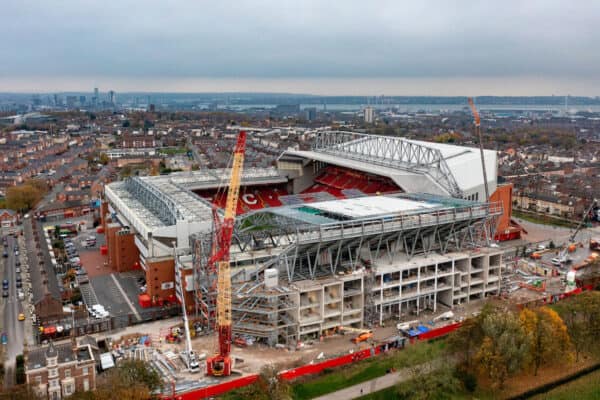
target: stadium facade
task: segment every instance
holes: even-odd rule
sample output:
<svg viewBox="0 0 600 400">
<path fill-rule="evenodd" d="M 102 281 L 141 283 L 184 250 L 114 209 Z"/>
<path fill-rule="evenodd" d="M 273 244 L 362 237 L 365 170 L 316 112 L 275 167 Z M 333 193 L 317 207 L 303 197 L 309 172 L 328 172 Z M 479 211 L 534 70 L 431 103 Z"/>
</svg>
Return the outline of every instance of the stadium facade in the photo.
<svg viewBox="0 0 600 400">
<path fill-rule="evenodd" d="M 234 334 L 249 336 L 269 344 L 291 344 L 335 331 L 341 327 L 367 327 L 420 314 L 427 309 L 434 311 L 499 293 L 502 258 L 500 249 L 485 246 L 490 238 L 489 227 L 496 224 L 506 206 L 499 202 L 486 202 L 479 149 L 349 132 L 321 131 L 310 151 L 288 150 L 278 158 L 276 169 L 245 169 L 231 253 Z M 103 217 L 112 268 L 124 270 L 138 265 L 146 271 L 148 295 L 171 301 L 184 295 L 191 312 L 209 331 L 215 323 L 216 272 L 208 264 L 213 241 L 212 208 L 223 206 L 229 169 L 187 172 L 155 177 L 136 177 L 106 185 Z M 486 149 L 485 157 L 490 194 L 496 191 L 496 153 Z M 138 259 L 122 257 L 124 246 L 129 246 Z"/>
</svg>

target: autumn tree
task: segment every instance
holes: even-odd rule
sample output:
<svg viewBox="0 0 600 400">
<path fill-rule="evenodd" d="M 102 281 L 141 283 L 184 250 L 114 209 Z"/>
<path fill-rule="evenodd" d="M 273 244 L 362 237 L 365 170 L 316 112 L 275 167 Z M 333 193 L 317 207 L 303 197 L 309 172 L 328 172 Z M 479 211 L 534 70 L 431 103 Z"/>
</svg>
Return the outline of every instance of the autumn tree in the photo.
<svg viewBox="0 0 600 400">
<path fill-rule="evenodd" d="M 475 364 L 480 372 L 486 375 L 494 382 L 494 386 L 503 387 L 504 383 L 508 377 L 522 370 L 528 353 L 529 340 L 517 316 L 512 312 L 498 309 L 485 315 L 481 320 L 481 327 L 483 334 L 483 339 L 478 351 L 474 359 Z"/>
<path fill-rule="evenodd" d="M 554 306 L 562 318 L 567 328 L 575 353 L 576 361 L 578 361 L 581 354 L 584 350 L 596 352 L 598 340 L 600 333 L 600 292 L 596 291 L 587 291 L 575 297 L 562 301 Z"/>
<path fill-rule="evenodd" d="M 273 364 L 267 364 L 261 368 L 257 381 L 251 385 L 239 389 L 239 397 L 251 400 L 288 400 L 292 399 L 292 393 L 290 384 L 279 376 L 279 367 Z"/>
<path fill-rule="evenodd" d="M 26 211 L 34 207 L 36 203 L 42 199 L 44 194 L 41 190 L 34 186 L 29 184 L 24 184 L 17 186 L 13 186 L 7 189 L 6 194 L 6 206 L 11 209 L 17 211 Z"/>
<path fill-rule="evenodd" d="M 107 400 L 111 399 L 130 400 L 147 400 L 153 398 L 155 392 L 161 388 L 163 383 L 159 374 L 142 361 L 136 360 L 127 360 L 119 363 L 116 368 L 112 369 L 105 374 L 104 380 L 98 383 L 95 392 L 77 392 L 68 399 L 73 400 Z"/>
<path fill-rule="evenodd" d="M 397 385 L 397 393 L 400 399 L 413 400 L 442 400 L 451 399 L 454 393 L 460 390 L 461 384 L 455 374 L 455 369 L 448 364 L 441 367 L 432 363 L 418 365 L 413 367 L 410 372 L 410 379 Z"/>
<path fill-rule="evenodd" d="M 570 358 L 571 341 L 565 324 L 557 312 L 547 307 L 541 307 L 533 310 L 526 308 L 521 311 L 519 318 L 529 340 L 529 357 L 534 369 L 534 375 L 537 376 L 539 368 L 542 363 L 558 361 L 568 361 Z"/>
</svg>

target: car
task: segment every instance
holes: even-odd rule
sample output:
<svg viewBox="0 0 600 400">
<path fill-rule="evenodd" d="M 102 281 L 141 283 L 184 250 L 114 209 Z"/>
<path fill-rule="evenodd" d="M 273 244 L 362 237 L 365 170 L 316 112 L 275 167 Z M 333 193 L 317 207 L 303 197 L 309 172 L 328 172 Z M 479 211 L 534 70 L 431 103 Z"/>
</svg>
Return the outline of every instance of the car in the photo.
<svg viewBox="0 0 600 400">
<path fill-rule="evenodd" d="M 9 297 L 9 293 L 7 289 L 5 289 L 4 291 L 3 289 L 2 297 L 5 298 Z"/>
<path fill-rule="evenodd" d="M 25 315 L 22 313 L 21 312 L 18 316 L 18 320 L 20 321 L 24 321 L 25 319 Z"/>
<path fill-rule="evenodd" d="M 2 333 L 1 338 L 0 336 L 0 341 L 2 345 L 7 345 L 8 341 L 8 338 L 6 333 Z"/>
<path fill-rule="evenodd" d="M 16 267 L 15 271 L 18 275 L 19 274 L 21 273 L 21 269 L 18 267 Z"/>
<path fill-rule="evenodd" d="M 21 264 L 20 260 L 18 258 L 15 263 L 15 264 L 18 268 Z"/>
<path fill-rule="evenodd" d="M 537 250 L 541 251 L 546 249 L 546 246 L 542 244 L 540 244 L 537 246 Z"/>
<path fill-rule="evenodd" d="M 10 282 L 6 279 L 4 279 L 2 283 L 3 290 L 4 289 L 8 289 L 9 283 Z"/>
<path fill-rule="evenodd" d="M 22 281 L 17 280 L 16 285 L 17 288 L 22 288 Z"/>
<path fill-rule="evenodd" d="M 8 257 L 8 253 L 5 249 L 3 252 L 3 257 L 6 258 Z"/>
<path fill-rule="evenodd" d="M 15 256 L 19 256 L 19 251 L 17 250 L 14 251 Z"/>
</svg>

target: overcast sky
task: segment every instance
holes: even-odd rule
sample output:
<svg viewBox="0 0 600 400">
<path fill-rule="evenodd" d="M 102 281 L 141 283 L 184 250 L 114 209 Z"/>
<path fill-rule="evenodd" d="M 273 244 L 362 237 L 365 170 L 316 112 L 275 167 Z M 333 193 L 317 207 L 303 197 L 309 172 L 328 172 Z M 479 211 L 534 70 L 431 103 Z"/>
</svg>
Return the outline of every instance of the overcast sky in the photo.
<svg viewBox="0 0 600 400">
<path fill-rule="evenodd" d="M 305 1 L 267 0 L 263 1 L 133 0 L 3 0 L 0 15 L 0 91 L 31 91 L 86 90 L 98 85 L 100 89 L 162 91 L 267 91 L 324 94 L 447 95 L 482 94 L 514 95 L 557 94 L 600 95 L 600 1 L 572 0 L 425 1 L 323 0 Z"/>
</svg>

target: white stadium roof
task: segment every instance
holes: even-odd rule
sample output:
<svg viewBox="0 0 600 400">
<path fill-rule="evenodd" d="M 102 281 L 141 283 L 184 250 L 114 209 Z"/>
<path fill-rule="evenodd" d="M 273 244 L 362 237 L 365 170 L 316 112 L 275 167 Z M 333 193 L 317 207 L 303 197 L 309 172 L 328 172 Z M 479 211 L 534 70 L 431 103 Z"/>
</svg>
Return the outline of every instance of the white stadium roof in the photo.
<svg viewBox="0 0 600 400">
<path fill-rule="evenodd" d="M 355 219 L 394 214 L 406 213 L 418 211 L 424 211 L 441 206 L 439 204 L 403 198 L 384 196 L 372 196 L 370 197 L 363 197 L 314 203 L 307 205 L 310 208 Z"/>
<path fill-rule="evenodd" d="M 367 135 L 350 132 L 321 131 L 311 151 L 287 150 L 283 156 L 293 156 L 328 163 L 390 178 L 406 192 L 422 192 L 460 197 L 478 192 L 483 193 L 483 174 L 479 149 L 468 147 L 427 142 L 394 137 Z M 494 193 L 497 183 L 497 153 L 493 150 L 484 150 L 486 169 L 490 193 Z M 479 199 L 484 201 L 484 196 L 480 194 Z"/>
</svg>

